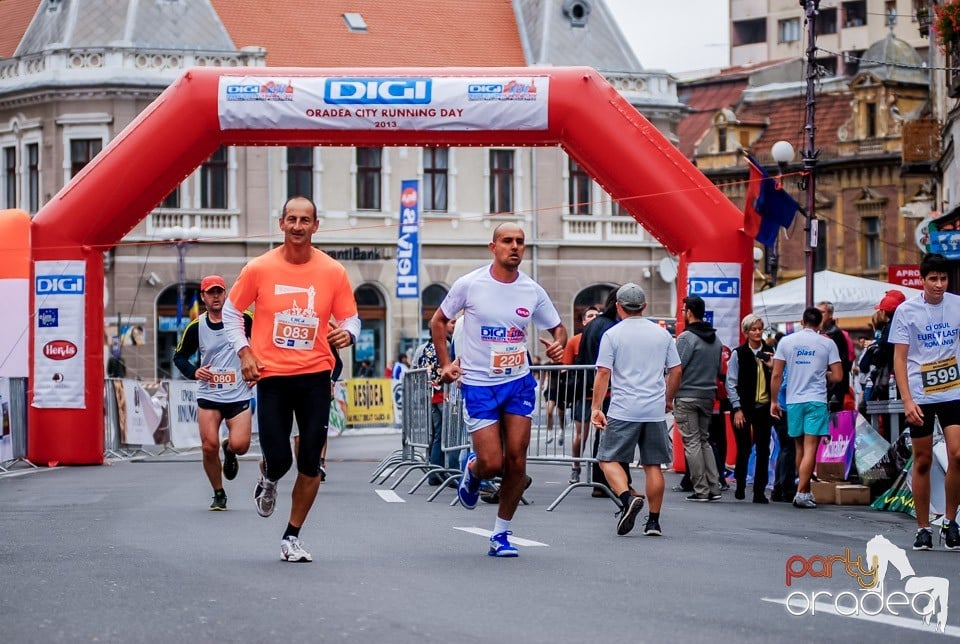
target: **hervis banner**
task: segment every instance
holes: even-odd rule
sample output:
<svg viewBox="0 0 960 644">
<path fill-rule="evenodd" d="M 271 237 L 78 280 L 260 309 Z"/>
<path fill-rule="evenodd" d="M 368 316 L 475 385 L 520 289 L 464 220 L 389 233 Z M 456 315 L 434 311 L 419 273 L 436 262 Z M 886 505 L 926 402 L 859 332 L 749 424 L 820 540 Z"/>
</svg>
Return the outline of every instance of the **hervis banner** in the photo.
<svg viewBox="0 0 960 644">
<path fill-rule="evenodd" d="M 401 299 L 418 298 L 420 294 L 419 281 L 419 256 L 420 252 L 419 231 L 419 192 L 417 180 L 402 180 L 401 187 L 400 219 L 397 256 L 397 275 L 396 298 Z"/>
</svg>

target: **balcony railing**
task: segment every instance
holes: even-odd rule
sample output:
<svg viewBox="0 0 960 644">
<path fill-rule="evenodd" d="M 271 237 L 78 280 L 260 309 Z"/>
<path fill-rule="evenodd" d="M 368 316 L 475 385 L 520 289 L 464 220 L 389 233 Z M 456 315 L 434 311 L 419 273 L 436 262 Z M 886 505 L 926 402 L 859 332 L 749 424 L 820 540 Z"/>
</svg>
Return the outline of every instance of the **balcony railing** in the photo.
<svg viewBox="0 0 960 644">
<path fill-rule="evenodd" d="M 627 215 L 617 216 L 581 216 L 567 215 L 563 217 L 564 231 L 564 239 L 570 241 L 641 241 L 646 239 L 645 231 L 634 219 Z"/>
<path fill-rule="evenodd" d="M 921 120 L 904 122 L 902 132 L 902 158 L 904 163 L 928 163 L 940 157 L 940 122 L 934 119 L 919 119 Z"/>
<path fill-rule="evenodd" d="M 186 229 L 197 227 L 200 231 L 199 239 L 236 238 L 239 234 L 239 223 L 240 213 L 235 211 L 209 210 L 158 209 L 149 214 L 146 225 L 148 236 L 158 236 L 164 228 L 173 228 L 179 226 Z"/>
</svg>

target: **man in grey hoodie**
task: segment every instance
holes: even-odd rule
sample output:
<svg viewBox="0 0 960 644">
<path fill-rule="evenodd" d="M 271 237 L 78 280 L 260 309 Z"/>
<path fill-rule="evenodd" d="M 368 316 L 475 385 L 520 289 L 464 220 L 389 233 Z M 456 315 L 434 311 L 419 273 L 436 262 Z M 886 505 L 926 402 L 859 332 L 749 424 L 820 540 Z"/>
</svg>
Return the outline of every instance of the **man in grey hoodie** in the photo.
<svg viewBox="0 0 960 644">
<path fill-rule="evenodd" d="M 717 337 L 715 329 L 703 320 L 705 313 L 705 301 L 697 296 L 689 296 L 684 299 L 683 317 L 685 321 L 685 331 L 678 336 L 676 343 L 682 366 L 682 376 L 674 404 L 674 415 L 684 446 L 686 465 L 694 491 L 686 500 L 706 502 L 721 499 L 719 472 L 709 440 L 709 427 L 721 364 L 722 344 Z"/>
</svg>

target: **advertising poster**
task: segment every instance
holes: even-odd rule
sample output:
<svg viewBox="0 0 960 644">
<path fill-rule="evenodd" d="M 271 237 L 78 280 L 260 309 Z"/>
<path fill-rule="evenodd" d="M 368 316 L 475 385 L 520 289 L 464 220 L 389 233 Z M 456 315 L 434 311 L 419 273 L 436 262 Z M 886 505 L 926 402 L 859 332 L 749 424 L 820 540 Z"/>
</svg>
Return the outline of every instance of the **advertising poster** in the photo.
<svg viewBox="0 0 960 644">
<path fill-rule="evenodd" d="M 397 275 L 396 298 L 401 299 L 416 299 L 420 297 L 419 278 L 418 280 L 419 268 L 420 244 L 419 239 L 419 213 L 418 180 L 402 180 L 401 186 L 400 218 L 397 257 Z"/>
<path fill-rule="evenodd" d="M 162 444 L 166 443 L 166 432 L 160 430 L 163 409 L 155 407 L 150 395 L 140 382 L 128 379 L 113 380 L 117 400 L 120 443 L 128 445 L 141 445 Z"/>
<path fill-rule="evenodd" d="M 197 382 L 189 380 L 172 380 L 169 384 L 170 395 L 168 412 L 169 418 L 171 442 L 174 447 L 180 449 L 195 448 L 201 446 L 198 423 L 198 408 L 196 402 Z"/>
<path fill-rule="evenodd" d="M 10 379 L 5 377 L 0 377 L 0 463 L 13 460 L 12 429 L 10 403 L 11 399 L 10 392 Z"/>
<path fill-rule="evenodd" d="M 388 425 L 393 423 L 394 417 L 394 400 L 392 394 L 392 380 L 385 378 L 360 378 L 346 380 L 347 398 L 346 422 L 350 425 L 374 424 L 381 425 Z"/>
<path fill-rule="evenodd" d="M 704 321 L 710 324 L 717 330 L 718 336 L 726 347 L 738 347 L 740 332 L 740 304 L 741 292 L 740 263 L 690 262 L 687 268 L 688 281 L 687 286 L 687 295 L 695 295 L 704 299 L 706 312 Z"/>
<path fill-rule="evenodd" d="M 337 381 L 334 386 L 334 396 L 331 402 L 328 430 L 330 436 L 337 436 L 341 434 L 346 430 L 348 401 L 347 398 L 347 389 L 344 383 Z"/>
<path fill-rule="evenodd" d="M 85 276 L 85 262 L 81 260 L 35 261 L 34 360 L 33 383 L 34 393 L 33 406 L 40 408 L 85 408 L 84 334 Z"/>
<path fill-rule="evenodd" d="M 549 76 L 508 77 L 328 77 L 249 77 L 225 76 L 220 79 L 218 95 L 219 120 L 222 129 L 441 130 L 456 131 L 487 130 L 543 130 L 548 128 L 548 104 Z"/>
</svg>

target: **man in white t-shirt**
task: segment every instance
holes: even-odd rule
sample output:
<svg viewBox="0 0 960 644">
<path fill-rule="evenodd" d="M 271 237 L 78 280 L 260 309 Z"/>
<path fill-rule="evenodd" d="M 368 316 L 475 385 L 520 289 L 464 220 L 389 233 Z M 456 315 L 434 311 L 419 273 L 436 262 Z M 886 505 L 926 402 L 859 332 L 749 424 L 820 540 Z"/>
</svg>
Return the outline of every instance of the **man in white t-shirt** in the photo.
<svg viewBox="0 0 960 644">
<path fill-rule="evenodd" d="M 794 439 L 796 447 L 796 461 L 799 474 L 798 491 L 792 503 L 796 508 L 816 508 L 816 502 L 810 490 L 810 482 L 815 464 L 817 450 L 822 437 L 829 435 L 829 420 L 827 384 L 843 381 L 843 372 L 837 345 L 829 338 L 818 333 L 822 320 L 822 313 L 817 307 L 809 307 L 803 311 L 802 330 L 781 339 L 774 354 L 771 381 L 771 415 L 778 420 L 782 415 L 778 397 L 785 368 L 789 373 L 786 392 L 788 435 Z"/>
<path fill-rule="evenodd" d="M 560 362 L 567 335 L 559 314 L 543 288 L 519 270 L 525 247 L 523 228 L 513 223 L 504 223 L 495 228 L 489 248 L 494 257 L 492 264 L 479 268 L 456 280 L 431 320 L 431 330 L 443 382 L 461 381 L 465 423 L 475 450 L 469 455 L 458 490 L 459 503 L 468 509 L 475 509 L 479 496 L 480 480 L 502 476 L 498 512 L 488 554 L 499 557 L 517 557 L 518 551 L 508 540 L 510 523 L 518 505 L 526 480 L 526 456 L 538 386 L 530 371 L 526 329 L 531 322 L 550 331 L 554 341 L 541 340 L 551 361 Z M 457 327 L 463 335 L 456 340 L 457 361 L 451 361 L 446 344 L 446 323 L 462 310 L 463 315 Z"/>
<path fill-rule="evenodd" d="M 960 532 L 956 519 L 957 506 L 960 501 L 960 378 L 957 335 L 960 328 L 960 297 L 946 292 L 948 284 L 948 262 L 942 254 L 928 254 L 921 260 L 920 268 L 924 294 L 906 301 L 895 310 L 888 341 L 894 344 L 894 371 L 911 437 L 913 453 L 912 488 L 918 526 L 914 550 L 929 550 L 933 547 L 930 526 L 930 471 L 932 456 L 934 421 L 938 418 L 943 431 L 949 460 L 945 480 L 946 507 L 941 532 L 948 550 L 960 550 Z"/>
<path fill-rule="evenodd" d="M 620 323 L 606 331 L 600 342 L 592 401 L 591 423 L 602 431 L 597 457 L 611 490 L 620 498 L 622 509 L 618 516 L 617 535 L 624 535 L 630 532 L 644 503 L 643 497 L 631 496 L 626 474 L 620 464 L 632 462 L 637 445 L 640 450 L 640 461 L 645 473 L 645 492 L 650 504 L 650 512 L 644 531 L 647 536 L 662 535 L 659 519 L 665 485 L 660 465 L 672 459 L 665 419 L 666 412 L 670 410 L 681 380 L 681 363 L 675 342 L 665 329 L 642 317 L 646 302 L 645 293 L 638 284 L 628 283 L 617 290 L 617 311 Z M 601 410 L 609 386 L 611 390 L 610 406 L 606 414 Z"/>
</svg>

